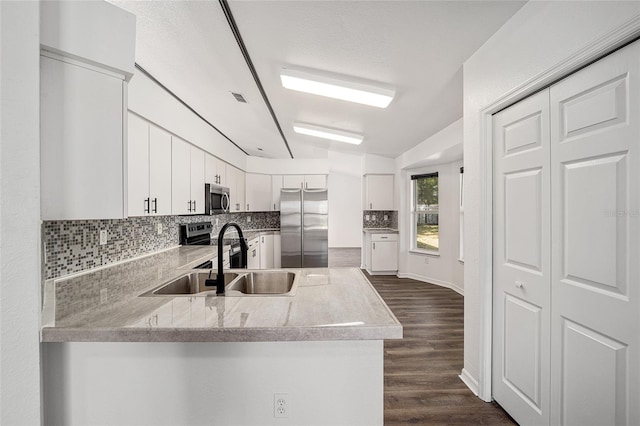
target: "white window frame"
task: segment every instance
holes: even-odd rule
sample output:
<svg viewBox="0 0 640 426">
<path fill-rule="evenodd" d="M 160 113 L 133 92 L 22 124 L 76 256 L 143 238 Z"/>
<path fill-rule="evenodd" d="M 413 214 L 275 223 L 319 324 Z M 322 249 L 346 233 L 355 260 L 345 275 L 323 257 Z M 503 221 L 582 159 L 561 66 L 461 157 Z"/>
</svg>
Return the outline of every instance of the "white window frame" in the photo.
<svg viewBox="0 0 640 426">
<path fill-rule="evenodd" d="M 431 250 L 417 247 L 417 215 L 418 213 L 415 208 L 416 206 L 416 186 L 415 181 L 411 179 L 411 175 L 430 174 L 438 174 L 438 198 L 440 201 L 440 181 L 442 172 L 436 168 L 430 168 L 426 169 L 409 170 L 408 174 L 410 195 L 409 199 L 410 205 L 409 207 L 410 217 L 411 236 L 409 246 L 409 252 L 438 257 L 440 254 L 440 250 Z"/>
</svg>

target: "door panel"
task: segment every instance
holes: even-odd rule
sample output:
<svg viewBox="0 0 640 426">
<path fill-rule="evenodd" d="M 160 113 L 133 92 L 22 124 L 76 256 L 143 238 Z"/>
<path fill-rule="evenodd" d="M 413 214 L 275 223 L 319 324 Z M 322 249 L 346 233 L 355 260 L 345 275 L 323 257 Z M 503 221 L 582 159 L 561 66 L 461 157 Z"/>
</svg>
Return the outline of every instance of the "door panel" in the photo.
<svg viewBox="0 0 640 426">
<path fill-rule="evenodd" d="M 545 90 L 495 115 L 493 124 L 494 144 L 494 243 L 493 350 L 493 397 L 521 424 L 548 424 L 549 390 L 549 300 L 550 262 L 548 249 L 550 229 L 549 199 L 549 91 Z"/>
<path fill-rule="evenodd" d="M 594 331 L 568 320 L 563 320 L 563 353 L 562 366 L 563 376 L 559 377 L 564 410 L 560 414 L 561 424 L 580 425 L 613 425 L 626 424 L 626 378 L 628 373 L 627 364 L 627 346 Z"/>
<path fill-rule="evenodd" d="M 640 159 L 639 155 L 640 131 L 638 120 L 640 112 L 640 45 L 636 42 L 610 55 L 560 82 L 551 88 L 552 228 L 552 282 L 551 375 L 554 379 L 551 389 L 551 419 L 553 424 L 640 424 L 638 397 L 640 393 L 640 331 L 639 274 L 640 244 Z"/>
</svg>

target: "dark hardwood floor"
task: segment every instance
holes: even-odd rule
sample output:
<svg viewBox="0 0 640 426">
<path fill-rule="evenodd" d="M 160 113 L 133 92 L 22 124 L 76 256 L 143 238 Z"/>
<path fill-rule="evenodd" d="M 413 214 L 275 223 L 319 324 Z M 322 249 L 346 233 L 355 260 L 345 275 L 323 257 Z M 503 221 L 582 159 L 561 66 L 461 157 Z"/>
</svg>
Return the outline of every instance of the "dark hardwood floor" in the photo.
<svg viewBox="0 0 640 426">
<path fill-rule="evenodd" d="M 434 285 L 408 279 L 401 279 L 394 276 L 371 276 L 367 274 L 368 278 L 402 324 L 404 331 L 404 340 L 385 340 L 384 370 L 384 393 L 385 425 L 403 425 L 407 424 L 426 425 L 443 424 L 474 425 L 514 425 L 513 420 L 496 403 L 485 403 L 474 395 L 458 377 L 463 367 L 463 297 L 451 290 Z"/>
</svg>

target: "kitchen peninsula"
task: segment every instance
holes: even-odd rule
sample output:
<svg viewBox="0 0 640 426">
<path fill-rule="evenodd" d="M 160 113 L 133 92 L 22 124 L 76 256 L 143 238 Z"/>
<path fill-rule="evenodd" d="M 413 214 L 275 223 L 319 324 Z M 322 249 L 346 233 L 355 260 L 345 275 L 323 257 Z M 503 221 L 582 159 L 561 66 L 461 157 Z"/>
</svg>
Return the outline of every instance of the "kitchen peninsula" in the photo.
<svg viewBox="0 0 640 426">
<path fill-rule="evenodd" d="M 383 424 L 383 340 L 402 338 L 402 327 L 360 270 L 344 268 L 291 269 L 298 279 L 295 293 L 290 296 L 140 296 L 164 282 L 188 273 L 196 265 L 215 256 L 214 249 L 206 246 L 177 248 L 66 279 L 46 281 L 44 295 L 42 339 L 45 355 L 46 418 L 58 424 L 274 424 Z M 283 414 L 276 417 L 274 397 L 285 393 L 288 406 Z"/>
</svg>

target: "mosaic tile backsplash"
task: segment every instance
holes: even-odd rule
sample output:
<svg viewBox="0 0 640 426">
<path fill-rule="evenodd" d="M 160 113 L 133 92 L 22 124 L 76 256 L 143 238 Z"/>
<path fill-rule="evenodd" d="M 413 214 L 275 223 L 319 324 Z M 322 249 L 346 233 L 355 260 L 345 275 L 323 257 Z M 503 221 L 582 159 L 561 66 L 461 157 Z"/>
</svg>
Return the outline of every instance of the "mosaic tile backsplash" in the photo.
<svg viewBox="0 0 640 426">
<path fill-rule="evenodd" d="M 250 212 L 223 214 L 212 216 L 155 216 L 110 220 L 44 221 L 42 225 L 43 257 L 43 275 L 45 280 L 55 278 L 128 259 L 179 245 L 179 228 L 181 224 L 211 220 L 214 227 L 213 236 L 216 236 L 223 225 L 228 222 L 237 222 L 243 230 L 260 229 L 280 229 L 280 212 Z M 107 244 L 99 245 L 99 230 L 106 230 L 108 234 Z M 158 224 L 162 225 L 162 233 L 158 234 Z"/>
<path fill-rule="evenodd" d="M 398 211 L 385 211 L 367 210 L 363 210 L 363 228 L 387 228 L 398 229 Z M 369 218 L 367 221 L 367 215 Z M 387 219 L 384 219 L 386 215 Z"/>
</svg>

